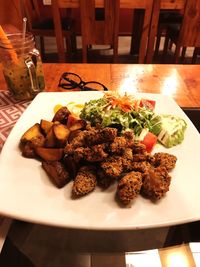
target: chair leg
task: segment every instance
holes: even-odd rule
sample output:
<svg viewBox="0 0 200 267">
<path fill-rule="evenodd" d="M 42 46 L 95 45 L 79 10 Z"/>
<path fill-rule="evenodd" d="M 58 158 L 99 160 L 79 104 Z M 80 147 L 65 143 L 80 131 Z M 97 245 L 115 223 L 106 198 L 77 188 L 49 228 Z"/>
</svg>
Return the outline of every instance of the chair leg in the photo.
<svg viewBox="0 0 200 267">
<path fill-rule="evenodd" d="M 118 48 L 119 47 L 115 46 L 113 48 L 113 62 L 116 63 L 117 63 L 118 57 Z"/>
<path fill-rule="evenodd" d="M 45 58 L 45 50 L 44 41 L 44 37 L 42 36 L 40 36 L 40 47 L 41 57 L 43 61 Z"/>
<path fill-rule="evenodd" d="M 197 59 L 197 57 L 200 53 L 200 48 L 199 47 L 195 47 L 193 54 L 192 60 L 192 64 L 195 64 Z"/>
<path fill-rule="evenodd" d="M 70 59 L 72 55 L 72 45 L 70 36 L 66 36 L 65 38 L 66 48 L 66 54 L 67 60 L 71 60 Z"/>
<path fill-rule="evenodd" d="M 175 55 L 174 53 L 174 58 L 173 62 L 176 64 L 178 64 L 179 60 L 181 46 L 178 44 L 176 44 Z"/>
<path fill-rule="evenodd" d="M 168 50 L 169 40 L 170 39 L 168 34 L 166 34 L 164 45 L 162 57 L 161 61 L 162 61 L 163 64 L 165 62 L 165 58 Z"/>
<path fill-rule="evenodd" d="M 154 55 L 156 59 L 158 57 L 160 45 L 161 36 L 157 36 L 156 44 L 155 49 Z"/>
<path fill-rule="evenodd" d="M 82 47 L 82 61 L 83 63 L 87 63 L 87 45 L 83 44 Z"/>
<path fill-rule="evenodd" d="M 76 53 L 77 49 L 76 35 L 75 33 L 72 33 L 71 38 L 71 44 L 72 52 L 75 53 Z"/>
<path fill-rule="evenodd" d="M 160 29 L 158 29 L 156 41 L 155 52 L 154 53 L 154 57 L 157 58 L 159 53 L 160 42 L 161 40 L 162 30 Z"/>
<path fill-rule="evenodd" d="M 181 62 L 184 63 L 185 56 L 187 48 L 188 47 L 184 47 L 182 48 L 181 57 Z"/>
</svg>

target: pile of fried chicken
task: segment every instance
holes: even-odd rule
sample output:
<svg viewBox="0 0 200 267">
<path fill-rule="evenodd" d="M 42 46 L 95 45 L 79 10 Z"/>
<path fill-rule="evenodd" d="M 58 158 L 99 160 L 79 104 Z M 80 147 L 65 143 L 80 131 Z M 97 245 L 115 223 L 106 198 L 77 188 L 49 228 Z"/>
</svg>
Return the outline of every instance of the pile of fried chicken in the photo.
<svg viewBox="0 0 200 267">
<path fill-rule="evenodd" d="M 92 127 L 88 125 L 85 130 L 79 132 L 79 134 L 73 139 L 71 143 L 67 144 L 64 150 L 65 158 L 71 159 L 71 162 L 75 162 L 75 165 L 80 167 L 74 169 L 74 179 L 72 191 L 74 196 L 82 196 L 94 190 L 97 185 L 106 189 L 113 183 L 117 183 L 117 194 L 118 198 L 123 204 L 128 205 L 139 193 L 153 200 L 161 199 L 169 189 L 171 178 L 169 173 L 175 166 L 177 158 L 173 155 L 166 153 L 156 153 L 152 155 L 146 152 L 145 145 L 135 142 L 133 133 L 129 131 L 125 132 L 122 136 L 117 136 L 117 129 L 108 127 L 104 128 Z"/>
<path fill-rule="evenodd" d="M 169 173 L 175 166 L 177 160 L 176 156 L 166 153 L 161 152 L 153 154 L 147 153 L 145 145 L 135 141 L 133 132 L 127 131 L 119 136 L 116 128 L 107 127 L 103 128 L 97 126 L 93 127 L 85 121 L 78 119 L 73 122 L 74 119 L 66 107 L 62 107 L 55 115 L 52 121 L 41 120 L 40 124 L 37 123 L 25 132 L 20 141 L 20 146 L 23 156 L 35 158 L 39 157 L 42 161 L 42 167 L 56 186 L 60 188 L 66 185 L 69 181 L 73 180 L 72 193 L 72 197 L 81 197 L 93 191 L 97 185 L 105 190 L 113 183 L 117 184 L 116 194 L 118 199 L 122 204 L 127 205 L 130 203 L 140 194 L 152 200 L 157 200 L 163 197 L 169 189 L 171 178 Z"/>
</svg>

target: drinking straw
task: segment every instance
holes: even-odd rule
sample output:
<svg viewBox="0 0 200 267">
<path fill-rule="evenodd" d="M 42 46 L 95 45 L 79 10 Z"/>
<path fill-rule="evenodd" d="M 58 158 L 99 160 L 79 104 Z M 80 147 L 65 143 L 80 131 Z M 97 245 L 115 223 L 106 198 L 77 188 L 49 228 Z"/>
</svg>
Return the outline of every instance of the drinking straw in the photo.
<svg viewBox="0 0 200 267">
<path fill-rule="evenodd" d="M 24 48 L 25 42 L 26 32 L 26 28 L 27 18 L 25 17 L 23 18 L 23 22 L 22 37 L 23 41 L 22 48 L 22 54 L 24 54 Z"/>
<path fill-rule="evenodd" d="M 27 19 L 25 16 L 23 19 L 23 29 L 22 33 L 23 43 L 25 42 L 26 33 L 26 29 Z"/>
<path fill-rule="evenodd" d="M 10 41 L 6 35 L 1 25 L 0 26 L 0 40 L 3 41 L 1 42 L 6 44 L 6 48 L 8 48 L 8 53 L 10 54 L 11 58 L 16 65 L 18 62 L 18 60 L 16 52 L 14 50 L 12 45 Z"/>
</svg>

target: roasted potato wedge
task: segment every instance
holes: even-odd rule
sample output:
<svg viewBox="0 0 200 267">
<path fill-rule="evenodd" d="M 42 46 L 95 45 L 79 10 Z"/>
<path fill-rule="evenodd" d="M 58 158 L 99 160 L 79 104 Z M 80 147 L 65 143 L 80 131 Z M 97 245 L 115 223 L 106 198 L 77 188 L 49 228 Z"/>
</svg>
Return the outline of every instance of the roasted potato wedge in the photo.
<svg viewBox="0 0 200 267">
<path fill-rule="evenodd" d="M 25 132 L 22 136 L 20 140 L 20 148 L 22 152 L 22 155 L 26 157 L 36 157 L 34 149 L 36 147 L 40 147 L 44 146 L 45 141 L 45 137 L 43 135 L 40 130 L 40 125 L 37 123 L 36 123 Z"/>
<path fill-rule="evenodd" d="M 58 188 L 62 188 L 64 186 L 71 180 L 68 171 L 67 171 L 62 163 L 58 161 L 54 161 L 50 162 L 43 161 L 42 164 L 43 169 L 45 170 L 51 180 Z"/>
<path fill-rule="evenodd" d="M 60 108 L 55 114 L 52 120 L 53 122 L 57 121 L 61 123 L 66 125 L 69 114 L 71 114 L 71 113 L 67 107 L 64 106 Z"/>
<path fill-rule="evenodd" d="M 69 136 L 70 132 L 70 131 L 67 127 L 66 125 L 62 124 L 58 123 L 60 124 L 55 124 L 52 126 L 52 130 L 54 134 L 54 136 L 56 140 L 56 145 L 59 147 L 63 147 L 65 146 Z"/>
<path fill-rule="evenodd" d="M 41 118 L 40 125 L 42 131 L 43 131 L 46 136 L 47 134 L 53 125 L 53 122 L 42 119 Z"/>
<path fill-rule="evenodd" d="M 39 147 L 35 147 L 35 153 L 41 158 L 45 161 L 58 161 L 62 159 L 63 155 L 63 149 L 61 148 L 51 148 Z"/>
<path fill-rule="evenodd" d="M 44 137 L 40 130 L 40 124 L 36 123 L 26 131 L 22 136 L 20 140 L 20 142 L 24 142 L 31 141 L 31 139 L 35 138 L 37 136 L 42 136 Z"/>
<path fill-rule="evenodd" d="M 70 115 L 68 119 L 67 125 L 67 129 L 68 127 L 70 131 L 82 130 L 85 129 L 86 125 L 87 124 L 85 120 L 78 119 L 74 117 L 73 120 L 71 115 Z M 70 121 L 72 122 L 69 122 Z"/>
<path fill-rule="evenodd" d="M 56 138 L 53 130 L 53 126 L 52 126 L 46 136 L 45 143 L 45 147 L 51 148 L 55 148 L 56 146 Z"/>
</svg>

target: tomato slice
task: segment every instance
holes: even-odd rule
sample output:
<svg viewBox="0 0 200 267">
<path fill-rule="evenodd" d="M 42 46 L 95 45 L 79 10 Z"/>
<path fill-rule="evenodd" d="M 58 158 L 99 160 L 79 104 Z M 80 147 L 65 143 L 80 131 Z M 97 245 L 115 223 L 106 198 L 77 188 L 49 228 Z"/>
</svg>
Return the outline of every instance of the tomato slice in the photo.
<svg viewBox="0 0 200 267">
<path fill-rule="evenodd" d="M 154 110 L 155 109 L 156 101 L 147 99 L 141 99 L 140 103 L 140 107 L 146 107 L 152 110 Z"/>
<path fill-rule="evenodd" d="M 154 147 L 157 142 L 157 135 L 156 137 L 153 133 L 149 132 L 145 135 L 145 136 L 141 142 L 143 144 L 146 146 L 146 150 L 149 154 L 153 149 Z"/>
</svg>

